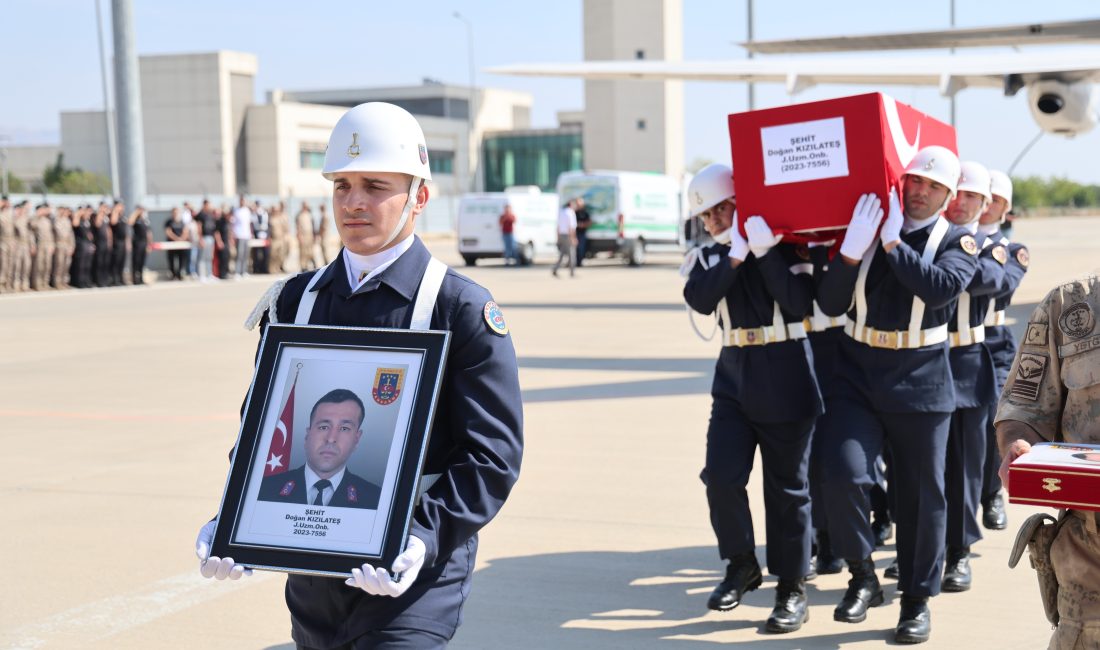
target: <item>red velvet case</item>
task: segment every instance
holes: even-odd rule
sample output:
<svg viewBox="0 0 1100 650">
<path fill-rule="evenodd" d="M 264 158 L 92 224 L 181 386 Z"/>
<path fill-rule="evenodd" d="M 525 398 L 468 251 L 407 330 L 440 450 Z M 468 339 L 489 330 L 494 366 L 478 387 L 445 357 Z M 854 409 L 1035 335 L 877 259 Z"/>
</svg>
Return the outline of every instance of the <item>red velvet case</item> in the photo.
<svg viewBox="0 0 1100 650">
<path fill-rule="evenodd" d="M 1009 466 L 1009 502 L 1014 503 L 1059 508 L 1100 511 L 1100 445 L 1055 443 L 1042 443 L 1033 446 L 1030 452 L 1019 457 Z"/>
<path fill-rule="evenodd" d="M 728 115 L 740 229 L 743 234 L 745 217 L 763 215 L 774 232 L 786 235 L 786 241 L 823 241 L 837 238 L 850 221 L 853 208 L 861 194 L 874 191 L 882 198 L 884 210 L 890 188 L 895 186 L 905 166 L 921 147 L 940 144 L 957 153 L 955 129 L 880 92 Z"/>
</svg>

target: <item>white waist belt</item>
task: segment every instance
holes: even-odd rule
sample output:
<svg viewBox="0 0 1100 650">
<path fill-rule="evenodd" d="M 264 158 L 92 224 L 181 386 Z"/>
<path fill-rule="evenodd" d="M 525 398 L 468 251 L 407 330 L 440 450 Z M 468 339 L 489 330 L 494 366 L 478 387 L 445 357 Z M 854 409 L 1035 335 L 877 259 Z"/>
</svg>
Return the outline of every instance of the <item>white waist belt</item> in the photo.
<svg viewBox="0 0 1100 650">
<path fill-rule="evenodd" d="M 724 333 L 724 346 L 740 347 L 762 345 L 790 340 L 806 338 L 806 330 L 802 322 L 798 323 L 787 323 L 784 328 L 777 328 L 773 326 L 766 326 L 754 328 L 736 328 Z"/>
<path fill-rule="evenodd" d="M 1006 317 L 1005 310 L 991 311 L 987 315 L 984 324 L 986 327 L 999 326 L 1005 325 L 1006 321 Z"/>
<path fill-rule="evenodd" d="M 979 326 L 970 328 L 962 332 L 951 332 L 949 336 L 949 346 L 953 348 L 982 343 L 985 339 L 985 328 L 983 324 Z"/>
<path fill-rule="evenodd" d="M 946 323 L 940 326 L 918 331 L 916 336 L 911 337 L 909 331 L 883 331 L 868 327 L 864 327 L 860 337 L 855 335 L 856 325 L 852 322 L 845 324 L 845 332 L 853 339 L 874 348 L 895 349 L 915 349 L 942 343 L 948 340 L 948 327 Z"/>
<path fill-rule="evenodd" d="M 820 332 L 847 324 L 848 320 L 846 315 L 834 317 L 825 317 L 821 318 L 813 317 L 809 317 L 803 320 L 803 326 L 807 332 Z"/>
</svg>

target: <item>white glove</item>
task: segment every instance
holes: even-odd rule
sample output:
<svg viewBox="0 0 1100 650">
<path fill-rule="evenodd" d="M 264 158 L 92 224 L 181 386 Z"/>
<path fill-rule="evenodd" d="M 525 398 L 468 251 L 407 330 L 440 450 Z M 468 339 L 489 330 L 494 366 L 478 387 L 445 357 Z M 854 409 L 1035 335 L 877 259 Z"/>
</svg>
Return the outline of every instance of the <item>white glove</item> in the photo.
<svg viewBox="0 0 1100 650">
<path fill-rule="evenodd" d="M 900 203 L 896 189 L 892 189 L 890 194 L 889 203 L 889 213 L 882 227 L 880 234 L 880 238 L 883 246 L 899 240 L 904 219 Z"/>
<path fill-rule="evenodd" d="M 742 261 L 746 259 L 750 251 L 748 244 L 738 231 L 736 218 L 728 232 L 730 237 L 729 243 L 730 247 L 728 257 Z"/>
<path fill-rule="evenodd" d="M 881 201 L 873 192 L 861 196 L 853 211 L 852 218 L 846 231 L 844 240 L 841 245 L 840 252 L 844 257 L 855 260 L 860 260 L 872 243 L 877 229 L 884 213 L 881 207 Z"/>
<path fill-rule="evenodd" d="M 835 244 L 835 240 L 828 240 L 826 241 L 819 241 L 809 242 L 807 245 L 808 248 L 825 247 L 830 247 Z"/>
<path fill-rule="evenodd" d="M 252 576 L 252 570 L 242 565 L 235 564 L 232 558 L 226 558 L 210 557 L 210 550 L 217 521 L 210 521 L 201 528 L 197 537 L 195 551 L 200 561 L 200 572 L 203 577 L 208 578 L 237 580 L 243 576 Z"/>
<path fill-rule="evenodd" d="M 748 239 L 748 244 L 751 251 L 758 259 L 765 255 L 782 239 L 782 235 L 775 235 L 767 224 L 763 217 L 758 216 L 754 216 L 747 219 L 745 226 Z"/>
<path fill-rule="evenodd" d="M 352 569 L 352 577 L 344 582 L 349 586 L 359 588 L 371 595 L 397 597 L 405 593 L 418 576 L 425 559 L 426 548 L 423 541 L 410 534 L 406 548 L 394 561 L 391 568 L 394 574 L 403 574 L 400 582 L 395 582 L 388 571 L 383 568 L 376 569 L 369 564 L 363 564 L 361 568 Z"/>
</svg>

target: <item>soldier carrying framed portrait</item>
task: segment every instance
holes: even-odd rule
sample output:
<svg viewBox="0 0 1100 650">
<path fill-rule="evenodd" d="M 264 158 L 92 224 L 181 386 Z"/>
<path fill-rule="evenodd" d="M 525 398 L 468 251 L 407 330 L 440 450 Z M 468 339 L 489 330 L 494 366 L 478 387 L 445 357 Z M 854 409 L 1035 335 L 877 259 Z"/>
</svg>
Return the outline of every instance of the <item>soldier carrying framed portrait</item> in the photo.
<svg viewBox="0 0 1100 650">
<path fill-rule="evenodd" d="M 421 475 L 449 342 L 449 332 L 271 324 L 263 336 L 218 517 L 211 552 L 251 568 L 346 578 L 365 562 L 388 567 L 403 550 L 416 500 L 436 477 Z"/>
</svg>

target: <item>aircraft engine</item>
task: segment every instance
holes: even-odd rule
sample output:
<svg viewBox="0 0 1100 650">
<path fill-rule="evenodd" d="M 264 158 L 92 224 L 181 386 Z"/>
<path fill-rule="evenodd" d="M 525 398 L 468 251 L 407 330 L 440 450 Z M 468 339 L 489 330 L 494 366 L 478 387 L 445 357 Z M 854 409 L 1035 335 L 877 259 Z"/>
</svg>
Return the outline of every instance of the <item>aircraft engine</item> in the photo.
<svg viewBox="0 0 1100 650">
<path fill-rule="evenodd" d="M 1028 85 L 1029 106 L 1033 117 L 1044 131 L 1067 136 L 1073 136 L 1090 130 L 1097 124 L 1098 86 L 1085 82 L 1072 83 L 1056 80 L 1039 80 Z"/>
</svg>

